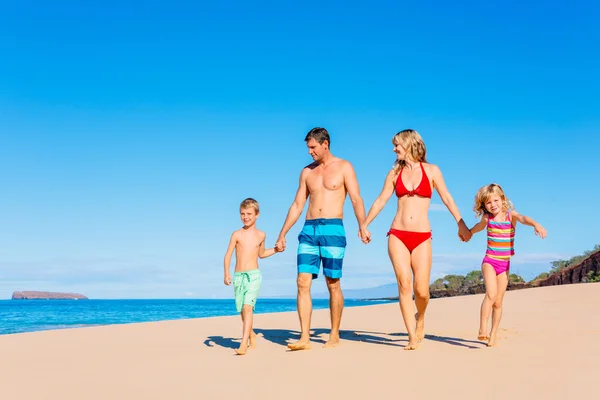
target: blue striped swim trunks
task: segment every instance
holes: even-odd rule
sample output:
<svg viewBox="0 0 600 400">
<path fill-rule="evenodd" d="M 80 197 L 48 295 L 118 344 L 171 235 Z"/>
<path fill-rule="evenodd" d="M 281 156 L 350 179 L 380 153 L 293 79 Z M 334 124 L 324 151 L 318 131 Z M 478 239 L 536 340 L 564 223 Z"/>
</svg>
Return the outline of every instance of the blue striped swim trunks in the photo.
<svg viewBox="0 0 600 400">
<path fill-rule="evenodd" d="M 306 220 L 305 224 L 298 237 L 299 242 L 297 258 L 298 273 L 311 273 L 313 279 L 317 278 L 321 262 L 323 266 L 323 274 L 327 277 L 336 279 L 342 277 L 342 267 L 346 244 L 346 237 L 342 219 L 337 218 L 329 219 L 321 219 Z"/>
</svg>

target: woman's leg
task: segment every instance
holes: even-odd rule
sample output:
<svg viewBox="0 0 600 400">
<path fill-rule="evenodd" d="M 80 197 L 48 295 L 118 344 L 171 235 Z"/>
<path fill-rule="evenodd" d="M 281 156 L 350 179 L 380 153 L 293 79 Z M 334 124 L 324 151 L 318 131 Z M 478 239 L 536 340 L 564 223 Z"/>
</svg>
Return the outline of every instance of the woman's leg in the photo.
<svg viewBox="0 0 600 400">
<path fill-rule="evenodd" d="M 411 254 L 411 260 L 412 270 L 414 274 L 414 286 L 415 302 L 417 310 L 416 319 L 416 331 L 417 341 L 420 342 L 424 339 L 424 329 L 425 313 L 430 297 L 429 287 L 430 283 L 430 275 L 432 263 L 432 250 L 431 239 L 427 239 L 416 247 Z"/>
<path fill-rule="evenodd" d="M 417 340 L 415 332 L 415 327 L 416 323 L 414 317 L 412 273 L 410 263 L 410 254 L 405 245 L 394 235 L 390 235 L 388 239 L 388 254 L 393 265 L 397 280 L 399 295 L 399 300 L 400 308 L 404 322 L 409 338 L 409 342 L 404 350 L 412 350 L 417 348 Z"/>
</svg>

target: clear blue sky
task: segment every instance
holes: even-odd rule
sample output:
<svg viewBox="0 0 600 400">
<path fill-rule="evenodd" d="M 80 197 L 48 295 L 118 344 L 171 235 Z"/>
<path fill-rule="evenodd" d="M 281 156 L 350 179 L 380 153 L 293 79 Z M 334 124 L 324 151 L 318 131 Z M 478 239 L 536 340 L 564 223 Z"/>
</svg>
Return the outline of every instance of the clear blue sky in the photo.
<svg viewBox="0 0 600 400">
<path fill-rule="evenodd" d="M 469 226 L 476 221 L 470 207 L 477 188 L 493 181 L 502 184 L 517 210 L 538 220 L 549 230 L 547 240 L 539 240 L 528 226 L 518 229 L 513 270 L 528 279 L 549 268 L 549 261 L 578 254 L 597 245 L 598 200 L 596 153 L 600 144 L 599 79 L 600 7 L 593 2 L 508 1 L 498 5 L 478 2 L 277 2 L 147 2 L 1 1 L 0 20 L 0 298 L 8 298 L 14 289 L 77 291 L 95 298 L 131 298 L 232 297 L 231 289 L 222 285 L 222 260 L 231 232 L 239 227 L 238 203 L 249 195 L 259 200 L 263 211 L 258 224 L 273 245 L 295 192 L 301 167 L 310 162 L 303 139 L 309 128 L 322 125 L 331 132 L 333 153 L 354 163 L 367 208 L 372 204 L 393 161 L 391 136 L 407 126 L 419 131 L 426 141 L 429 161 L 441 167 L 450 190 Z M 349 237 L 343 288 L 371 287 L 395 281 L 387 254 L 385 235 L 396 209 L 393 199 L 372 226 L 373 242 L 365 247 L 356 237 L 357 224 L 349 203 L 346 208 L 346 227 Z M 478 269 L 485 247 L 485 234 L 478 234 L 468 245 L 458 242 L 454 221 L 435 194 L 430 215 L 433 231 L 434 261 L 432 278 Z M 304 215 L 288 235 L 288 251 L 263 261 L 263 296 L 295 294 L 295 245 Z M 495 163 L 496 153 L 510 163 Z M 314 291 L 325 291 L 321 278 Z"/>
</svg>

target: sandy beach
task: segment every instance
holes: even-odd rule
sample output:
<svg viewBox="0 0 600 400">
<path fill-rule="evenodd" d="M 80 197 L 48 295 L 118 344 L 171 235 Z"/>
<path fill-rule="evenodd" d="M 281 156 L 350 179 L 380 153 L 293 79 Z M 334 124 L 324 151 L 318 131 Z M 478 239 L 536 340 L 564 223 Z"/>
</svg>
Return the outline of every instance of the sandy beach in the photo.
<svg viewBox="0 0 600 400">
<path fill-rule="evenodd" d="M 301 399 L 385 399 L 389 398 L 422 399 L 450 398 L 455 399 L 539 399 L 596 398 L 596 381 L 600 368 L 600 319 L 597 314 L 600 295 L 600 283 L 558 286 L 506 292 L 505 311 L 500 329 L 501 339 L 497 348 L 488 348 L 476 339 L 479 307 L 483 295 L 478 295 L 432 300 L 428 312 L 425 340 L 418 351 L 402 351 L 407 339 L 397 303 L 345 309 L 342 323 L 342 345 L 333 349 L 322 348 L 329 324 L 328 310 L 316 310 L 313 315 L 313 350 L 299 352 L 287 352 L 286 343 L 298 337 L 298 322 L 296 312 L 255 315 L 255 329 L 260 335 L 257 348 L 242 356 L 234 355 L 233 348 L 238 346 L 241 328 L 240 317 L 224 317 L 50 331 L 0 336 L 1 371 L 0 378 L 2 398 L 41 399 Z"/>
</svg>

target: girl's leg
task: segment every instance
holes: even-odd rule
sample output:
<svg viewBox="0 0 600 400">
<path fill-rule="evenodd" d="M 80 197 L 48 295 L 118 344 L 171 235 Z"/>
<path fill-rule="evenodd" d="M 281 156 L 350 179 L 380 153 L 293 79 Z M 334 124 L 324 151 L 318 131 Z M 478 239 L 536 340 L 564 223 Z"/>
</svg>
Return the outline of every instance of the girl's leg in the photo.
<svg viewBox="0 0 600 400">
<path fill-rule="evenodd" d="M 400 308 L 402 315 L 409 337 L 409 342 L 404 350 L 413 350 L 417 348 L 418 341 L 416 337 L 415 328 L 416 322 L 414 317 L 413 296 L 413 288 L 412 275 L 410 261 L 410 254 L 405 245 L 397 238 L 393 235 L 390 235 L 388 241 L 388 253 L 396 275 L 398 287 Z"/>
<path fill-rule="evenodd" d="M 241 355 L 245 355 L 248 345 L 248 344 L 252 330 L 253 316 L 252 310 L 252 306 L 248 304 L 244 304 L 242 309 L 243 329 L 243 334 L 240 346 L 239 348 L 235 350 L 237 354 Z"/>
<path fill-rule="evenodd" d="M 480 315 L 480 325 L 478 337 L 479 340 L 485 340 L 489 339 L 488 330 L 488 323 L 494 302 L 496 301 L 498 291 L 496 273 L 493 267 L 489 264 L 484 262 L 482 265 L 482 271 L 486 292 L 481 306 Z"/>
<path fill-rule="evenodd" d="M 489 348 L 495 346 L 497 341 L 497 332 L 502 315 L 502 308 L 503 298 L 507 288 L 508 280 L 508 271 L 502 273 L 496 277 L 497 286 L 498 290 L 496 299 L 493 304 L 492 319 L 492 326 L 488 344 Z"/>
<path fill-rule="evenodd" d="M 416 329 L 415 331 L 418 343 L 422 341 L 424 337 L 424 329 L 425 313 L 430 297 L 429 287 L 430 281 L 430 276 L 432 261 L 432 251 L 431 238 L 416 247 L 411 254 L 411 260 L 412 270 L 414 274 L 414 288 L 415 302 L 417 310 L 416 319 Z"/>
</svg>

